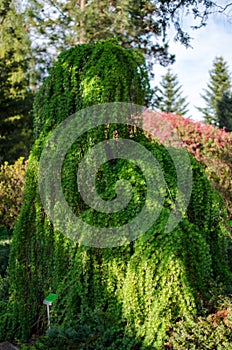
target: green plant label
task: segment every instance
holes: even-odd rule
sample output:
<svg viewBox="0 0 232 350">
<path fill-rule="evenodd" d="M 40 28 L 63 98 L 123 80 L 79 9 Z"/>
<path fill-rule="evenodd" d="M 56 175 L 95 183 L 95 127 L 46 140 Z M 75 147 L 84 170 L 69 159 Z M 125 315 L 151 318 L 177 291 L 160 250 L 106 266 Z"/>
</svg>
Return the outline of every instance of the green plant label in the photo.
<svg viewBox="0 0 232 350">
<path fill-rule="evenodd" d="M 57 295 L 53 293 L 49 294 L 44 300 L 43 303 L 47 305 L 52 305 L 52 304 L 56 298 L 57 296 Z"/>
</svg>

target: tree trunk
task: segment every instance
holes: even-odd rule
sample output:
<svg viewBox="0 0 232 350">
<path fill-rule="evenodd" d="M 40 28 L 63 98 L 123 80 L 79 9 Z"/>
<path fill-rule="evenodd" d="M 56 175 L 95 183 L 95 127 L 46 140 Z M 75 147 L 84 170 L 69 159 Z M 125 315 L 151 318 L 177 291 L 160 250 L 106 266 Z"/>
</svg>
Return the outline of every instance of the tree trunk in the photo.
<svg viewBox="0 0 232 350">
<path fill-rule="evenodd" d="M 86 33 L 85 34 L 84 24 L 83 20 L 80 20 L 80 44 L 81 44 L 85 43 L 85 39 Z M 81 18 L 85 17 L 84 16 L 85 4 L 85 0 L 79 0 L 80 10 L 81 14 Z"/>
</svg>

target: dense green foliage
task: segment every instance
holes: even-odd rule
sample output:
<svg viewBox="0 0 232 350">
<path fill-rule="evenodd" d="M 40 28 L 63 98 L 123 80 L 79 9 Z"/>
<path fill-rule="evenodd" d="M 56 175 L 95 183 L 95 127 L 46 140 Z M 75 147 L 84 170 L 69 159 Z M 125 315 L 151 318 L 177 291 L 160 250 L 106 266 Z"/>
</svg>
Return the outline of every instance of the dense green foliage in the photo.
<svg viewBox="0 0 232 350">
<path fill-rule="evenodd" d="M 35 110 L 34 123 L 35 138 L 46 136 L 51 129 L 63 120 L 77 111 L 95 103 L 114 102 L 123 102 L 132 101 L 138 104 L 148 104 L 151 92 L 149 85 L 149 81 L 143 56 L 139 53 L 131 49 L 125 50 L 118 46 L 114 45 L 114 41 L 104 42 L 95 45 L 93 44 L 80 45 L 75 49 L 68 50 L 59 56 L 59 62 L 55 67 L 39 92 L 36 97 L 34 107 Z M 55 98 L 50 98 L 50 95 L 55 88 L 56 94 Z"/>
<path fill-rule="evenodd" d="M 0 309 L 2 314 L 2 307 L 4 311 L 7 304 L 9 284 L 9 280 L 7 272 L 8 264 L 9 260 L 10 250 L 12 239 L 12 232 L 15 222 L 19 215 L 22 202 L 22 195 L 24 182 L 24 178 L 26 171 L 27 165 L 22 158 L 21 158 L 12 165 L 10 165 L 6 162 L 0 166 Z"/>
<path fill-rule="evenodd" d="M 44 221 L 44 215 L 37 191 L 37 173 L 38 161 L 46 134 L 61 121 L 77 110 L 92 104 L 108 101 L 132 101 L 139 104 L 143 104 L 150 93 L 148 78 L 143 56 L 135 51 L 125 50 L 109 42 L 103 42 L 96 45 L 82 45 L 61 55 L 52 73 L 38 94 L 35 103 L 36 114 L 35 119 L 35 134 L 37 140 L 30 158 L 25 187 L 24 202 L 20 218 L 15 231 L 15 239 L 12 250 L 11 277 L 12 296 L 16 303 L 14 315 L 11 320 L 16 324 L 21 323 L 23 332 L 21 335 L 30 334 L 31 330 L 28 326 L 31 317 L 34 318 L 41 306 L 43 295 L 41 291 L 51 288 L 47 279 L 50 274 L 49 267 L 55 266 L 51 260 L 47 266 L 49 251 L 52 256 L 53 236 L 52 227 L 46 218 L 46 223 L 39 224 L 40 220 Z M 39 259 L 36 265 L 41 272 L 32 275 L 32 279 L 27 286 L 25 280 L 28 266 L 29 270 L 34 267 L 30 261 L 35 258 L 34 253 Z M 28 291 L 29 295 L 28 303 L 35 308 L 30 314 L 19 300 L 26 297 Z M 56 274 L 57 283 L 63 276 L 66 268 L 62 266 L 62 260 L 60 260 L 58 270 Z M 42 249 L 41 253 L 33 252 L 33 246 L 39 241 L 44 244 L 43 248 L 39 244 L 38 249 Z M 61 237 L 55 244 L 59 248 L 62 257 L 62 241 L 65 239 Z M 45 239 L 48 230 L 52 236 L 50 240 Z M 51 91 L 55 91 L 54 99 L 50 98 Z M 32 285 L 34 284 L 35 294 L 30 292 Z M 25 256 L 28 256 L 29 260 L 25 265 Z M 34 300 L 38 299 L 38 303 L 32 302 L 30 298 Z M 33 256 L 26 255 L 30 250 Z M 14 266 L 16 260 L 21 263 Z M 47 226 L 45 233 L 43 225 Z M 54 84 L 53 73 L 56 81 Z M 17 311 L 18 306 L 22 311 Z M 14 328 L 14 324 L 8 328 Z M 63 94 L 64 98 L 59 98 Z M 73 189 L 69 187 L 70 192 Z M 41 236 L 41 240 L 37 234 Z"/>
<path fill-rule="evenodd" d="M 12 234 L 6 227 L 0 226 L 0 279 L 4 279 L 2 278 L 6 277 L 6 272 L 8 264 L 9 255 L 10 249 L 10 241 Z"/>
<path fill-rule="evenodd" d="M 44 350 L 48 349 L 55 350 L 61 350 L 64 348 L 68 350 L 81 349 L 92 349 L 94 350 L 115 349 L 125 350 L 138 349 L 154 350 L 158 348 L 151 346 L 144 347 L 141 339 L 134 337 L 129 337 L 123 333 L 123 330 L 118 327 L 114 327 L 113 319 L 108 318 L 104 318 L 102 314 L 96 314 L 94 319 L 88 324 L 84 326 L 79 325 L 72 328 L 53 327 L 45 336 L 38 339 L 31 345 L 23 347 L 23 350 Z M 230 349 L 232 340 L 231 335 L 232 325 L 231 300 L 222 299 L 217 294 L 213 296 L 214 300 L 214 305 L 216 299 L 217 308 L 210 314 L 203 315 L 196 318 L 180 319 L 172 328 L 164 345 L 164 349 L 187 350 L 217 349 L 221 350 Z"/>
<path fill-rule="evenodd" d="M 32 69 L 30 58 L 30 49 L 31 43 L 28 34 L 23 26 L 23 15 L 19 14 L 12 1 L 1 1 L 0 3 L 3 13 L 0 20 L 1 25 L 0 28 L 0 163 L 7 161 L 11 163 L 15 161 L 21 156 L 28 157 L 32 140 L 32 119 L 30 113 L 33 101 L 32 94 L 30 90 L 31 73 Z"/>
<path fill-rule="evenodd" d="M 205 102 L 205 107 L 201 108 L 197 108 L 202 112 L 204 118 L 207 123 L 217 126 L 221 128 L 225 127 L 227 131 L 230 131 L 231 120 L 229 119 L 230 115 L 226 115 L 227 111 L 230 111 L 231 107 L 229 101 L 225 101 L 226 96 L 230 95 L 231 91 L 231 78 L 228 66 L 222 56 L 216 57 L 213 63 L 213 67 L 209 73 L 210 77 L 207 85 L 207 89 L 204 89 L 204 94 L 201 95 Z M 227 106 L 225 106 L 225 102 L 227 102 Z"/>
<path fill-rule="evenodd" d="M 51 74 L 37 95 L 34 108 L 36 141 L 30 156 L 26 178 L 22 211 L 15 227 L 9 267 L 10 291 L 8 306 L 1 309 L 0 338 L 28 340 L 32 334 L 41 334 L 46 328 L 46 309 L 42 302 L 48 292 L 56 292 L 58 297 L 52 308 L 52 324 L 59 326 L 47 340 L 41 339 L 42 346 L 52 348 L 53 344 L 59 349 L 89 348 L 102 349 L 164 348 L 173 324 L 180 319 L 192 318 L 208 308 L 212 287 L 222 286 L 222 293 L 231 292 L 231 265 L 228 252 L 229 233 L 226 229 L 224 204 L 220 195 L 214 190 L 197 161 L 191 156 L 191 165 L 193 173 L 193 190 L 189 207 L 180 224 L 171 232 L 164 231 L 177 191 L 177 184 L 175 166 L 167 150 L 146 137 L 139 129 L 131 130 L 120 125 L 99 127 L 95 134 L 92 130 L 80 137 L 67 152 L 62 171 L 62 182 L 64 194 L 73 211 L 92 225 L 97 223 L 101 228 L 112 223 L 116 226 L 133 218 L 142 207 L 146 198 L 146 183 L 141 172 L 131 162 L 121 159 L 105 163 L 101 166 L 96 183 L 100 196 L 111 200 L 115 191 L 114 183 L 120 179 L 128 179 L 132 185 L 132 199 L 126 211 L 103 215 L 85 206 L 78 192 L 76 178 L 77 166 L 92 144 L 113 137 L 116 130 L 118 136 L 130 138 L 143 145 L 156 157 L 163 171 L 168 188 L 163 208 L 159 218 L 146 234 L 136 240 L 121 247 L 100 249 L 80 246 L 55 230 L 45 214 L 39 195 L 37 180 L 38 164 L 45 140 L 55 126 L 77 110 L 96 103 L 122 101 L 143 104 L 148 101 L 150 92 L 147 73 L 143 57 L 135 51 L 123 49 L 111 42 L 101 42 L 96 45 L 81 45 L 62 54 L 52 70 Z M 80 344 L 81 331 L 86 344 Z"/>
<path fill-rule="evenodd" d="M 179 19 L 182 11 L 194 13 L 196 26 L 201 24 L 207 19 L 207 15 L 215 4 L 208 1 L 195 2 L 189 1 L 164 1 L 160 2 L 148 1 L 137 2 L 126 0 L 107 3 L 103 1 L 71 1 L 31 0 L 25 3 L 15 0 L 10 1 L 2 0 L 0 4 L 1 22 L 1 58 L 0 67 L 1 75 L 0 84 L 1 88 L 0 105 L 1 118 L 0 123 L 1 132 L 0 139 L 1 162 L 5 161 L 13 162 L 20 156 L 27 158 L 32 139 L 31 134 L 32 120 L 29 112 L 33 101 L 33 97 L 29 90 L 34 91 L 40 80 L 50 66 L 52 58 L 65 48 L 70 47 L 80 42 L 96 42 L 101 39 L 116 37 L 119 43 L 125 47 L 136 47 L 144 52 L 149 53 L 164 65 L 173 60 L 173 56 L 168 55 L 168 43 L 162 44 L 160 38 L 164 37 L 168 27 L 173 23 L 176 30 L 176 38 L 188 46 L 189 38 Z M 231 108 L 227 94 L 223 101 L 223 106 L 219 108 L 222 115 L 220 125 L 228 125 L 226 130 L 230 130 L 227 110 Z M 46 52 L 50 49 L 50 55 Z"/>
<path fill-rule="evenodd" d="M 155 97 L 153 101 L 153 106 L 163 112 L 178 114 L 183 116 L 188 113 L 188 104 L 186 98 L 182 96 L 182 87 L 179 82 L 177 75 L 172 73 L 171 69 L 168 69 L 167 73 L 163 76 L 159 87 L 156 87 L 155 92 Z"/>
<path fill-rule="evenodd" d="M 3 226 L 0 226 L 0 311 L 1 317 L 3 320 L 6 316 L 7 305 L 9 294 L 9 278 L 7 272 L 9 257 L 10 253 L 10 249 L 12 237 L 12 231 Z"/>
<path fill-rule="evenodd" d="M 218 116 L 219 124 L 219 128 L 225 128 L 226 131 L 231 132 L 232 132 L 232 92 L 228 92 L 230 93 L 224 93 L 222 97 L 218 102 L 217 104 Z"/>
</svg>

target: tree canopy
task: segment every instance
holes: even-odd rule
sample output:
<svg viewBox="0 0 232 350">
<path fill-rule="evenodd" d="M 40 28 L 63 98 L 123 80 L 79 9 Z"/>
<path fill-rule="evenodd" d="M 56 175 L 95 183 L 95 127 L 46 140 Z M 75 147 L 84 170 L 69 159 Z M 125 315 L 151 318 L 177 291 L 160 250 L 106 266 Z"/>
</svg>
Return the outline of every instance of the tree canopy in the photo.
<svg viewBox="0 0 232 350">
<path fill-rule="evenodd" d="M 175 39 L 187 46 L 190 44 L 190 36 L 182 26 L 181 18 L 183 14 L 188 15 L 192 15 L 193 21 L 192 25 L 196 28 L 206 24 L 208 16 L 216 7 L 215 3 L 207 0 L 199 1 L 186 0 L 182 1 L 177 0 L 171 1 L 167 0 L 161 1 L 148 0 L 138 1 L 126 0 L 109 2 L 96 0 L 92 1 L 86 0 L 81 0 L 77 1 L 69 0 L 62 1 L 58 0 L 29 0 L 25 5 L 25 12 L 26 16 L 25 21 L 27 27 L 34 39 L 40 39 L 39 47 L 43 52 L 46 51 L 46 47 L 50 47 L 50 53 L 59 52 L 79 43 L 83 43 L 96 42 L 102 39 L 118 38 L 118 43 L 124 47 L 135 47 L 154 58 L 162 64 L 165 65 L 173 61 L 174 57 L 168 53 L 167 29 L 172 25 L 176 33 Z"/>
<path fill-rule="evenodd" d="M 31 146 L 32 126 L 32 120 L 29 112 L 32 107 L 33 98 L 30 89 L 30 76 L 32 67 L 30 57 L 30 47 L 31 43 L 28 35 L 23 28 L 23 15 L 19 13 L 12 2 L 2 1 L 2 12 L 0 32 L 0 163 L 6 161 L 13 162 L 21 156 L 27 157 Z"/>
<path fill-rule="evenodd" d="M 207 0 L 201 1 L 192 1 L 188 0 L 182 1 L 133 1 L 129 0 L 105 2 L 96 0 L 92 1 L 84 0 L 75 1 L 47 0 L 31 0 L 24 2 L 17 0 L 0 0 L 1 22 L 0 50 L 1 88 L 0 104 L 1 112 L 0 124 L 1 128 L 0 140 L 1 162 L 8 161 L 13 162 L 20 156 L 27 157 L 31 142 L 31 136 L 32 120 L 29 112 L 31 108 L 34 92 L 47 75 L 53 61 L 61 51 L 81 43 L 95 43 L 103 39 L 115 38 L 120 45 L 126 48 L 133 47 L 142 50 L 149 62 L 159 62 L 164 66 L 174 61 L 174 56 L 169 52 L 168 47 L 167 29 L 172 25 L 175 30 L 175 39 L 188 46 L 190 42 L 190 38 L 187 32 L 182 28 L 181 19 L 182 14 L 194 14 L 193 25 L 197 27 L 203 25 L 207 22 L 207 16 L 215 9 L 215 5 Z"/>
<path fill-rule="evenodd" d="M 0 336 L 27 340 L 33 334 L 41 333 L 46 322 L 43 301 L 48 292 L 56 292 L 58 297 L 54 307 L 53 322 L 74 334 L 74 328 L 87 332 L 80 346 L 86 348 L 100 349 L 110 347 L 125 349 L 130 341 L 136 346 L 163 348 L 169 332 L 178 319 L 191 319 L 208 309 L 211 287 L 221 285 L 227 291 L 232 281 L 226 242 L 230 239 L 225 226 L 225 212 L 221 198 L 208 181 L 200 165 L 191 156 L 190 163 L 193 174 L 193 191 L 189 206 L 180 223 L 172 232 L 166 232 L 165 227 L 173 207 L 173 200 L 178 192 L 175 166 L 168 150 L 163 146 L 146 137 L 139 128 L 123 127 L 117 123 L 102 125 L 96 131 L 91 129 L 80 137 L 67 152 L 62 169 L 61 180 L 64 195 L 73 212 L 89 224 L 98 227 L 117 227 L 131 221 L 140 212 L 146 201 L 147 185 L 141 170 L 130 161 L 119 159 L 103 163 L 98 171 L 95 184 L 100 197 L 110 201 L 115 197 L 115 182 L 125 179 L 131 183 L 132 197 L 127 209 L 113 213 L 101 213 L 85 204 L 78 191 L 77 167 L 94 144 L 115 137 L 125 137 L 146 148 L 158 161 L 167 185 L 164 203 L 159 218 L 144 235 L 119 247 L 108 248 L 88 247 L 72 240 L 55 228 L 46 215 L 39 193 L 38 184 L 39 162 L 44 143 L 57 125 L 72 113 L 96 103 L 120 101 L 144 104 L 149 98 L 150 93 L 148 75 L 143 56 L 134 50 L 122 48 L 109 41 L 96 44 L 83 44 L 64 52 L 59 58 L 36 97 L 34 107 L 36 140 L 29 158 L 22 209 L 15 228 L 9 264 L 10 292 L 9 302 L 1 308 Z M 182 159 L 181 150 L 175 149 L 176 156 Z M 107 325 L 107 332 L 103 334 L 102 329 L 102 322 Z M 44 194 L 51 179 L 44 181 Z M 53 156 L 58 151 L 51 142 Z M 49 204 L 56 206 L 56 197 Z M 158 183 L 154 183 L 152 190 L 156 190 Z M 80 338 L 76 338 L 74 343 L 78 344 Z M 59 341 L 56 333 L 54 338 Z"/>
<path fill-rule="evenodd" d="M 201 95 L 205 102 L 205 107 L 198 107 L 198 111 L 202 112 L 204 118 L 207 123 L 220 127 L 228 127 L 230 130 L 230 125 L 231 121 L 229 121 L 230 117 L 230 99 L 229 97 L 231 93 L 231 76 L 227 62 L 223 59 L 222 55 L 218 57 L 216 57 L 213 63 L 213 67 L 209 73 L 209 81 L 207 85 L 207 89 L 204 89 L 204 93 Z M 226 113 L 229 112 L 229 114 Z"/>
<path fill-rule="evenodd" d="M 226 131 L 231 132 L 232 132 L 232 92 L 226 92 L 228 93 L 224 93 L 221 99 L 217 102 L 218 120 L 218 124 L 219 128 L 225 128 Z"/>
<path fill-rule="evenodd" d="M 153 102 L 154 107 L 159 109 L 162 112 L 178 114 L 183 116 L 188 113 L 188 105 L 186 97 L 182 97 L 182 87 L 178 80 L 177 75 L 173 73 L 169 68 L 167 73 L 163 76 L 159 87 L 156 87 Z"/>
</svg>

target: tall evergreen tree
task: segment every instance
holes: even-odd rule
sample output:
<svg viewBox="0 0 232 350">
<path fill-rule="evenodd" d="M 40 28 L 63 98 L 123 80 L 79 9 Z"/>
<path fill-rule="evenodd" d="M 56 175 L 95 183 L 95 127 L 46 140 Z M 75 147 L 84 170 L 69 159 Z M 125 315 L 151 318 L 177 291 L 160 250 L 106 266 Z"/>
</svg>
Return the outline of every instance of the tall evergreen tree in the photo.
<svg viewBox="0 0 232 350">
<path fill-rule="evenodd" d="M 163 76 L 159 87 L 156 88 L 155 96 L 153 104 L 155 108 L 159 108 L 162 112 L 179 114 L 183 116 L 188 113 L 188 103 L 186 97 L 182 97 L 182 85 L 179 83 L 177 75 L 173 73 L 169 68 L 167 73 Z"/>
<path fill-rule="evenodd" d="M 176 39 L 188 46 L 190 39 L 188 33 L 181 27 L 180 15 L 184 10 L 188 13 L 193 13 L 195 17 L 194 25 L 199 26 L 204 24 L 208 14 L 214 3 L 208 0 L 198 1 L 187 0 L 183 1 L 175 0 L 170 2 L 169 0 L 160 1 L 148 0 L 137 1 L 127 0 L 116 0 L 107 2 L 102 0 L 30 0 L 26 2 L 27 24 L 35 38 L 44 38 L 37 44 L 43 43 L 43 50 L 47 47 L 52 48 L 51 52 L 60 51 L 80 43 L 85 43 L 96 42 L 102 39 L 118 38 L 118 43 L 125 47 L 131 46 L 136 47 L 155 58 L 165 65 L 174 59 L 173 55 L 168 55 L 168 47 L 166 39 L 166 31 L 172 22 L 176 30 Z"/>
<path fill-rule="evenodd" d="M 17 2 L 17 6 L 24 15 L 24 26 L 28 31 L 33 42 L 33 48 L 37 71 L 40 77 L 45 77 L 53 61 L 61 51 L 74 46 L 80 43 L 95 43 L 102 39 L 117 38 L 117 43 L 126 48 L 131 47 L 136 47 L 151 58 L 165 66 L 174 61 L 174 55 L 169 54 L 167 38 L 167 30 L 172 23 L 176 31 L 175 39 L 188 46 L 191 38 L 179 19 L 183 12 L 187 15 L 192 13 L 194 16 L 193 27 L 198 28 L 206 24 L 209 13 L 212 12 L 212 7 L 216 11 L 224 12 L 216 3 L 206 0 L 200 0 L 196 1 L 188 0 L 181 1 L 177 0 L 172 1 L 168 0 L 159 1 L 149 0 L 136 1 L 128 0 L 116 0 L 108 2 L 101 0 L 30 0 L 26 1 L 16 0 L 1 0 L 4 4 L 13 1 Z"/>
<path fill-rule="evenodd" d="M 0 163 L 6 161 L 13 162 L 21 156 L 27 157 L 29 152 L 32 137 L 32 119 L 29 112 L 31 108 L 33 100 L 30 90 L 30 46 L 31 44 L 28 35 L 23 26 L 23 16 L 17 10 L 13 1 L 0 0 L 0 7 L 2 15 L 1 19 L 0 36 Z"/>
<path fill-rule="evenodd" d="M 204 94 L 201 95 L 205 102 L 205 107 L 198 107 L 198 109 L 203 115 L 205 121 L 210 124 L 221 127 L 226 126 L 223 122 L 223 114 L 225 110 L 225 101 L 228 107 L 228 99 L 226 96 L 230 95 L 231 91 L 231 77 L 227 63 L 224 59 L 220 56 L 215 58 L 212 69 L 209 73 L 210 77 L 207 85 L 207 89 L 204 89 Z"/>
<path fill-rule="evenodd" d="M 10 295 L 8 303 L 1 303 L 0 314 L 0 342 L 6 338 L 28 341 L 31 335 L 41 334 L 45 327 L 43 299 L 53 290 L 58 296 L 54 306 L 53 325 L 59 325 L 60 332 L 53 331 L 53 342 L 43 343 L 43 349 L 142 349 L 164 349 L 168 336 L 181 319 L 192 322 L 206 310 L 207 314 L 216 306 L 217 298 L 212 301 L 211 290 L 230 291 L 232 277 L 229 265 L 229 234 L 224 226 L 224 205 L 208 181 L 200 165 L 191 157 L 191 168 L 193 172 L 193 191 L 188 208 L 179 225 L 174 230 L 168 230 L 166 225 L 176 206 L 173 201 L 180 190 L 175 168 L 183 156 L 182 150 L 170 154 L 166 148 L 144 137 L 139 128 L 132 129 L 123 124 L 101 125 L 94 130 L 82 114 L 89 130 L 74 142 L 62 159 L 62 151 L 70 123 L 66 123 L 66 132 L 56 135 L 46 158 L 42 155 L 44 143 L 54 128 L 72 114 L 96 103 L 123 101 L 144 104 L 149 88 L 148 76 L 142 55 L 132 50 L 125 50 L 107 41 L 96 44 L 81 45 L 62 54 L 36 98 L 34 108 L 37 139 L 30 156 L 21 213 L 15 229 L 9 264 Z M 159 162 L 160 169 L 165 180 L 163 185 L 145 174 L 143 169 L 150 161 L 150 157 L 142 158 L 143 166 L 140 170 L 133 160 L 139 161 L 137 149 L 132 149 L 130 162 L 117 158 L 113 164 L 102 159 L 94 184 L 100 199 L 113 200 L 115 196 L 115 182 L 126 179 L 131 185 L 131 198 L 127 207 L 116 212 L 95 210 L 84 201 L 78 187 L 77 168 L 94 145 L 110 140 L 115 135 L 128 139 L 146 148 Z M 160 201 L 160 194 L 165 196 L 159 218 L 149 227 L 147 233 L 130 242 L 136 230 L 141 233 L 142 220 L 154 215 Z M 59 188 L 72 213 L 88 227 L 79 230 L 63 207 Z M 45 212 L 41 199 L 56 216 L 54 226 Z M 146 197 L 150 186 L 154 194 L 161 184 L 161 190 L 153 201 Z M 52 161 L 56 158 L 62 161 L 62 169 L 57 173 L 57 163 Z M 112 248 L 111 243 L 121 240 L 124 245 Z M 103 250 L 100 242 L 106 242 L 107 234 L 110 243 Z M 139 226 L 137 219 L 145 205 L 147 210 L 139 220 Z M 194 331 L 195 325 L 186 334 L 190 338 Z M 38 178 L 42 181 L 42 194 L 39 190 Z M 97 234 L 90 234 L 91 226 L 95 228 Z M 40 160 L 49 167 L 41 169 Z M 135 219 L 138 224 L 128 227 Z M 58 222 L 64 226 L 60 229 L 56 226 Z M 122 228 L 121 235 L 115 230 Z M 103 107 L 103 118 L 107 115 Z M 134 109 L 129 109 L 129 117 Z M 87 172 L 82 179 L 86 181 Z M 99 152 L 97 158 L 101 159 Z"/>
<path fill-rule="evenodd" d="M 218 101 L 217 108 L 218 112 L 218 116 L 219 128 L 221 128 L 225 127 L 225 130 L 228 132 L 232 132 L 232 93 L 225 93 L 227 94 L 223 94 L 222 99 Z"/>
</svg>

